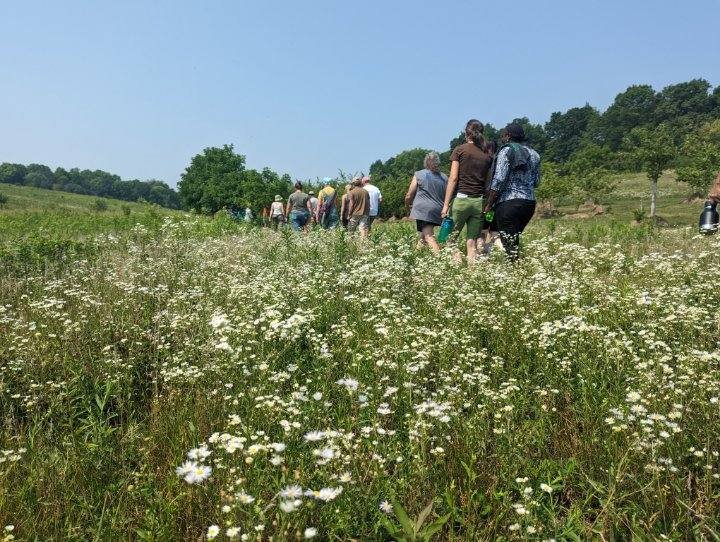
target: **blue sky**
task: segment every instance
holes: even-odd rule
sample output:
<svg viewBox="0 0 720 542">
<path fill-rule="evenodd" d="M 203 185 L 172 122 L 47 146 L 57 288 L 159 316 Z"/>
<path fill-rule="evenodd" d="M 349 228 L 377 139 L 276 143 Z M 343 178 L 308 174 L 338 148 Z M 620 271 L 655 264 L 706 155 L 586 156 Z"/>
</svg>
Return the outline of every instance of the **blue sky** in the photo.
<svg viewBox="0 0 720 542">
<path fill-rule="evenodd" d="M 618 92 L 635 83 L 650 83 L 656 88 L 700 76 L 720 85 L 720 0 L 678 2 L 641 0 L 498 2 L 458 1 L 219 1 L 0 1 L 0 161 L 107 170 L 127 178 L 157 178 L 175 185 L 193 155 L 205 147 L 233 143 L 252 168 L 267 167 L 302 179 L 366 170 L 371 162 L 415 146 L 443 150 L 471 116 L 498 126 L 519 115 L 544 124 L 552 112 L 589 103 L 603 110 Z"/>
</svg>

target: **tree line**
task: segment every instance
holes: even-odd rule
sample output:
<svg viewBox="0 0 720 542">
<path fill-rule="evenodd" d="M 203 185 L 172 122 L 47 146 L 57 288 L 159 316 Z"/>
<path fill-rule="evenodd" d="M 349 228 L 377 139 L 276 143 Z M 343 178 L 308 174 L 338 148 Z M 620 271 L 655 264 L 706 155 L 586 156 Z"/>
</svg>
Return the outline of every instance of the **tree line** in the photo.
<svg viewBox="0 0 720 542">
<path fill-rule="evenodd" d="M 554 113 L 544 125 L 532 123 L 527 117 L 510 119 L 523 125 L 529 144 L 543 156 L 543 179 L 538 196 L 545 200 L 577 193 L 589 199 L 598 199 L 610 193 L 614 187 L 613 173 L 647 171 L 653 190 L 657 190 L 657 179 L 664 168 L 676 167 L 679 180 L 687 182 L 696 194 L 703 194 L 720 168 L 720 86 L 713 88 L 705 79 L 694 79 L 687 82 L 670 85 L 657 92 L 649 85 L 633 85 L 617 95 L 611 105 L 603 113 L 589 104 Z M 423 167 L 423 158 L 429 149 L 416 148 L 401 152 L 385 161 L 377 160 L 370 167 L 370 173 L 383 193 L 383 216 L 401 216 L 405 213 L 403 197 L 412 174 Z M 454 147 L 464 142 L 462 131 L 441 154 L 444 171 L 448 173 L 450 153 Z M 485 124 L 485 135 L 488 140 L 499 141 L 499 130 L 491 124 Z"/>
<path fill-rule="evenodd" d="M 615 173 L 646 171 L 649 175 L 653 194 L 657 192 L 657 181 L 664 168 L 676 167 L 679 180 L 687 182 L 696 194 L 703 193 L 720 167 L 720 85 L 714 88 L 703 78 L 685 82 L 671 85 L 657 91 L 648 85 L 634 85 L 617 95 L 611 105 L 603 112 L 589 104 L 554 113 L 545 124 L 535 124 L 526 117 L 510 119 L 524 126 L 529 144 L 543 156 L 543 179 L 538 194 L 539 199 L 551 200 L 574 194 L 595 200 L 612 193 Z M 250 208 L 257 213 L 278 194 L 286 198 L 293 187 L 290 175 L 280 175 L 268 168 L 257 170 L 247 168 L 245 156 L 235 152 L 232 144 L 221 147 L 210 147 L 194 157 L 181 177 L 177 192 L 161 181 L 121 180 L 119 176 L 103 171 L 58 168 L 54 171 L 42 164 L 0 164 L 0 183 L 17 184 L 130 201 L 146 201 L 171 208 L 179 208 L 210 214 L 225 208 Z M 413 173 L 423 168 L 423 159 L 429 149 L 415 148 L 400 153 L 384 161 L 378 159 L 370 165 L 369 172 L 383 194 L 382 217 L 404 216 L 404 195 Z M 451 150 L 465 141 L 462 131 L 441 154 L 444 172 L 448 172 Z M 485 139 L 499 141 L 499 129 L 488 122 L 485 126 Z M 347 176 L 340 171 L 333 184 L 340 185 L 347 181 Z"/>
<path fill-rule="evenodd" d="M 132 180 L 124 181 L 119 176 L 100 170 L 82 170 L 75 168 L 68 170 L 59 167 L 54 170 L 43 164 L 32 164 L 26 165 L 11 163 L 1 163 L 0 168 L 0 183 L 6 183 L 101 197 L 105 197 L 134 202 L 143 201 L 160 205 L 167 208 L 178 209 L 183 205 L 177 192 L 171 188 L 164 182 L 156 180 L 143 181 L 139 180 Z"/>
</svg>

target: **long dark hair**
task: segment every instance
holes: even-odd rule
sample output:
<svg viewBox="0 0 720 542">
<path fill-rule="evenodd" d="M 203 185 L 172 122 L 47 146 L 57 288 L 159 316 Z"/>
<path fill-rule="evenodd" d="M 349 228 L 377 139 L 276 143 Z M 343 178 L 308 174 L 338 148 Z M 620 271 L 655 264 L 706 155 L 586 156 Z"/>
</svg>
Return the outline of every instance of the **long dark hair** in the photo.
<svg viewBox="0 0 720 542">
<path fill-rule="evenodd" d="M 472 140 L 473 144 L 480 149 L 484 149 L 485 142 L 483 133 L 484 131 L 484 125 L 480 121 L 475 119 L 472 119 L 467 122 L 465 129 L 465 136 L 467 141 Z"/>
<path fill-rule="evenodd" d="M 494 157 L 497 152 L 498 145 L 496 141 L 492 140 L 487 140 L 485 144 L 484 150 L 489 154 Z"/>
</svg>

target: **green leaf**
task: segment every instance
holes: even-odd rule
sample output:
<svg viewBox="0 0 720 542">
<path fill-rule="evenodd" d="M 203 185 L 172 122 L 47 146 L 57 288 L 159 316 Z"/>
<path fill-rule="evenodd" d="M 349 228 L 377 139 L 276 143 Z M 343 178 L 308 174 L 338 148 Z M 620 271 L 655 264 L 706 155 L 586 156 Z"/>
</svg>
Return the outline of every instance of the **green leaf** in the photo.
<svg viewBox="0 0 720 542">
<path fill-rule="evenodd" d="M 424 540 L 428 540 L 435 534 L 441 530 L 450 517 L 450 514 L 446 514 L 446 515 L 439 518 L 425 529 L 422 534 Z"/>
<path fill-rule="evenodd" d="M 422 526 L 431 512 L 433 507 L 433 501 L 430 502 L 421 512 L 415 522 L 415 529 L 414 527 L 415 532 L 419 532 Z"/>
<path fill-rule="evenodd" d="M 413 524 L 404 508 L 402 506 L 394 497 L 390 497 L 392 502 L 395 514 L 397 517 L 405 533 L 413 537 L 414 539 L 415 530 Z"/>
<path fill-rule="evenodd" d="M 386 517 L 382 515 L 381 520 L 384 527 L 392 537 L 396 539 L 399 537 L 400 533 L 395 524 Z"/>
</svg>

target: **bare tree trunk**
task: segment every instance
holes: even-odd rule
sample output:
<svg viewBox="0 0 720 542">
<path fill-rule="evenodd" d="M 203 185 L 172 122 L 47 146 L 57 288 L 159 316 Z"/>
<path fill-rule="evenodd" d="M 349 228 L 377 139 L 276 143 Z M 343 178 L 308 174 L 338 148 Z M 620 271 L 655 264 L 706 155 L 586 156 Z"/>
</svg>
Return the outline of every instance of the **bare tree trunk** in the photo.
<svg viewBox="0 0 720 542">
<path fill-rule="evenodd" d="M 650 214 L 650 218 L 654 221 L 656 214 L 656 206 L 658 187 L 658 181 L 659 180 L 655 179 L 651 181 L 651 197 Z"/>
</svg>

